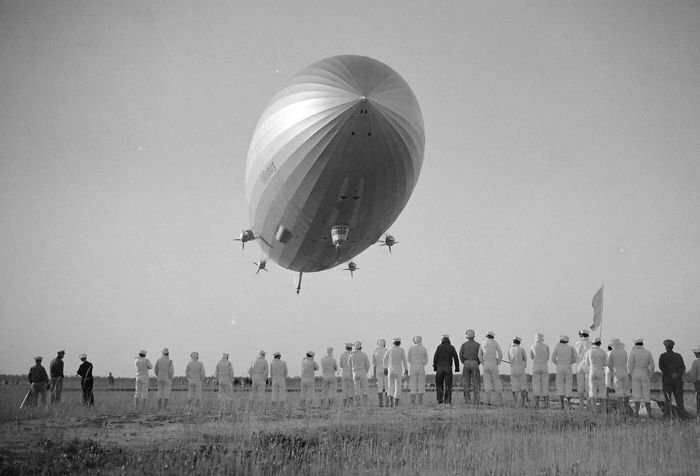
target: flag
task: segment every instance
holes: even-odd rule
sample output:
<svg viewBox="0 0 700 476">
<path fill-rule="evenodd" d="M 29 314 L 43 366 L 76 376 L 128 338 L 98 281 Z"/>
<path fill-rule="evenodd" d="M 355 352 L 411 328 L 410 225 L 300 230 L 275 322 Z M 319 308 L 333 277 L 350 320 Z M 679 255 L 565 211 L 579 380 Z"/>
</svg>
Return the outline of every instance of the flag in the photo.
<svg viewBox="0 0 700 476">
<path fill-rule="evenodd" d="M 593 324 L 589 327 L 592 331 L 598 328 L 602 323 L 603 300 L 604 286 L 600 286 L 602 287 L 597 291 L 593 297 L 592 302 L 593 312 Z"/>
</svg>

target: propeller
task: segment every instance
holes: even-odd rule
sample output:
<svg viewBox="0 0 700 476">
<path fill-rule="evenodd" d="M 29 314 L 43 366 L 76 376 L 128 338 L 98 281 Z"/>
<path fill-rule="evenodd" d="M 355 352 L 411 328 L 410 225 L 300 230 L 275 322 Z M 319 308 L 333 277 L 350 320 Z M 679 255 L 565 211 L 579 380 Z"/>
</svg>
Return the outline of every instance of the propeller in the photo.
<svg viewBox="0 0 700 476">
<path fill-rule="evenodd" d="M 352 261 L 350 261 L 347 268 L 344 268 L 344 270 L 350 271 L 351 275 L 351 277 L 354 277 L 354 272 L 359 269 L 359 268 L 356 263 L 355 263 Z"/>
<path fill-rule="evenodd" d="M 254 231 L 250 230 L 244 230 L 246 229 L 242 230 L 240 235 L 239 238 L 234 238 L 235 241 L 240 241 L 242 244 L 242 250 L 244 250 L 245 244 L 247 242 L 255 239 Z"/>
<path fill-rule="evenodd" d="M 379 240 L 380 246 L 387 246 L 391 254 L 391 247 L 399 243 L 396 241 L 395 237 L 389 234 L 385 234 L 384 236 L 385 236 L 384 240 Z"/>
<path fill-rule="evenodd" d="M 265 272 L 269 271 L 266 269 L 267 259 L 263 258 L 261 258 L 260 261 L 253 262 L 257 267 L 256 275 L 262 270 L 267 271 Z"/>
</svg>

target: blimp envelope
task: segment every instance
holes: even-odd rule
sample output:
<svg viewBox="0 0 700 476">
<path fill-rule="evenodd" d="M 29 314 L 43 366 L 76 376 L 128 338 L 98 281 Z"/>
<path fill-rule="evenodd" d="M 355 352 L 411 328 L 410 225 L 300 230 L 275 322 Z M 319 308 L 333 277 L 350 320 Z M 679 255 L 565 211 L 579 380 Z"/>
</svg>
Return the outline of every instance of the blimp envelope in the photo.
<svg viewBox="0 0 700 476">
<path fill-rule="evenodd" d="M 345 55 L 324 59 L 307 67 L 291 78 L 288 84 L 274 96 L 263 112 L 252 137 L 246 163 L 246 195 L 252 229 L 264 253 L 281 267 L 300 272 L 311 272 L 325 270 L 352 259 L 378 240 L 396 219 L 405 206 L 415 186 L 422 166 L 425 140 L 422 115 L 415 96 L 406 82 L 390 67 L 369 57 Z"/>
</svg>

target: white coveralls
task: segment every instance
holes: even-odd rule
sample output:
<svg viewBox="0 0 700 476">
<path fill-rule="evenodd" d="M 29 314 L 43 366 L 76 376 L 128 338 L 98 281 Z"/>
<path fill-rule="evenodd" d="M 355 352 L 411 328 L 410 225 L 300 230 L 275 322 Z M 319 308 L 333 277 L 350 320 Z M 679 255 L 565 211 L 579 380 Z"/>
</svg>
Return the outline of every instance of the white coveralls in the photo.
<svg viewBox="0 0 700 476">
<path fill-rule="evenodd" d="M 149 369 L 153 368 L 152 363 L 145 357 L 139 357 L 135 359 L 136 372 L 135 398 L 140 399 L 146 399 L 149 385 Z"/>
<path fill-rule="evenodd" d="M 576 354 L 574 348 L 567 343 L 558 342 L 552 353 L 551 361 L 556 365 L 556 386 L 558 395 L 561 396 L 571 397 L 573 388 L 573 375 L 572 366 L 576 359 Z"/>
<path fill-rule="evenodd" d="M 154 367 L 154 373 L 157 378 L 157 399 L 169 399 L 172 386 L 172 380 L 174 376 L 174 367 L 173 362 L 169 357 L 164 355 L 158 359 Z"/>
<path fill-rule="evenodd" d="M 318 364 L 314 361 L 312 357 L 306 357 L 302 360 L 301 367 L 301 387 L 300 398 L 302 402 L 306 400 L 312 401 L 315 393 L 315 373 L 319 368 Z"/>
<path fill-rule="evenodd" d="M 347 350 L 340 355 L 339 363 L 341 370 L 341 380 L 343 396 L 344 399 L 353 398 L 355 394 L 354 387 L 353 379 L 352 370 L 350 366 L 349 359 L 351 351 Z"/>
<path fill-rule="evenodd" d="M 282 402 L 286 399 L 286 379 L 288 375 L 288 370 L 286 362 L 280 359 L 273 359 L 270 364 L 271 390 L 273 403 Z"/>
<path fill-rule="evenodd" d="M 655 369 L 655 364 L 651 352 L 641 346 L 635 345 L 630 351 L 628 361 L 628 370 L 631 375 L 631 385 L 632 401 L 639 402 L 651 403 L 650 390 L 651 376 Z"/>
<path fill-rule="evenodd" d="M 378 346 L 375 350 L 372 356 L 371 363 L 375 370 L 376 376 L 377 392 L 380 393 L 387 392 L 388 376 L 384 374 L 385 365 L 384 362 L 387 351 L 386 347 Z"/>
<path fill-rule="evenodd" d="M 255 401 L 263 397 L 264 395 L 266 383 L 269 372 L 269 365 L 265 357 L 261 355 L 251 364 L 248 373 L 252 380 L 251 395 L 251 401 Z"/>
<path fill-rule="evenodd" d="M 407 361 L 410 367 L 409 372 L 409 385 L 411 394 L 425 394 L 425 367 L 428 363 L 428 355 L 427 350 L 421 343 L 417 343 L 409 348 L 407 356 Z"/>
<path fill-rule="evenodd" d="M 188 381 L 188 399 L 201 400 L 203 392 L 203 383 L 206 376 L 204 367 L 202 363 L 196 359 L 192 359 L 186 366 L 185 375 Z"/>
<path fill-rule="evenodd" d="M 589 379 L 589 367 L 585 360 L 585 357 L 592 344 L 588 337 L 583 337 L 574 343 L 574 348 L 576 352 L 577 373 L 576 374 L 577 389 L 580 396 L 584 396 L 588 394 L 590 390 L 588 383 Z"/>
<path fill-rule="evenodd" d="M 233 399 L 233 386 L 234 372 L 232 364 L 228 359 L 221 359 L 217 364 L 215 372 L 215 377 L 218 383 L 219 399 L 224 400 L 229 400 Z"/>
<path fill-rule="evenodd" d="M 491 391 L 502 392 L 502 384 L 498 367 L 502 360 L 503 354 L 499 344 L 494 339 L 486 338 L 480 347 L 478 356 L 483 366 L 483 383 L 484 391 L 489 392 Z"/>
<path fill-rule="evenodd" d="M 354 388 L 356 397 L 361 395 L 365 396 L 368 395 L 368 374 L 370 366 L 369 356 L 360 350 L 353 350 L 348 359 L 352 373 L 355 388 Z"/>
<path fill-rule="evenodd" d="M 531 346 L 530 355 L 533 361 L 532 382 L 534 395 L 537 397 L 541 397 L 548 396 L 549 392 L 549 380 L 548 363 L 550 356 L 550 350 L 548 345 L 544 344 L 543 340 L 539 340 Z"/>
<path fill-rule="evenodd" d="M 527 358 L 525 350 L 517 344 L 513 343 L 509 350 L 509 357 L 511 369 L 510 376 L 511 374 L 511 392 L 519 392 L 526 389 L 526 376 L 525 372 L 526 368 Z"/>
<path fill-rule="evenodd" d="M 598 346 L 591 346 L 591 347 L 586 354 L 585 360 L 589 368 L 589 398 L 601 398 L 605 397 L 606 384 L 605 379 L 605 368 L 607 364 L 607 355 L 605 351 Z"/>
<path fill-rule="evenodd" d="M 383 366 L 388 369 L 389 385 L 388 394 L 393 396 L 396 399 L 400 399 L 401 395 L 401 383 L 404 372 L 408 370 L 408 365 L 404 349 L 396 345 L 394 345 L 385 353 Z"/>
<path fill-rule="evenodd" d="M 608 355 L 608 367 L 613 374 L 615 393 L 616 397 L 629 397 L 631 388 L 630 377 L 627 367 L 628 358 L 628 354 L 623 343 L 619 342 L 613 350 Z"/>
<path fill-rule="evenodd" d="M 336 359 L 331 355 L 326 355 L 321 360 L 321 368 L 323 381 L 322 384 L 321 399 L 334 399 L 337 392 L 337 382 L 336 373 L 338 369 L 338 365 Z"/>
</svg>

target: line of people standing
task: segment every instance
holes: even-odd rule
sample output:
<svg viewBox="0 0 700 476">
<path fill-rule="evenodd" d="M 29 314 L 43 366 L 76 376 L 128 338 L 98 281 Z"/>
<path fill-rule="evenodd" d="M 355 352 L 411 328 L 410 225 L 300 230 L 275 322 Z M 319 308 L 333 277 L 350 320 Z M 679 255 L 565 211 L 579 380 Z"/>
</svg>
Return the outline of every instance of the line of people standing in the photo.
<svg viewBox="0 0 700 476">
<path fill-rule="evenodd" d="M 65 350 L 59 350 L 56 357 L 51 361 L 48 374 L 42 364 L 43 360 L 42 356 L 35 356 L 35 365 L 31 367 L 28 376 L 30 387 L 26 400 L 35 406 L 39 406 L 39 399 L 41 399 L 42 406 L 46 406 L 47 392 L 50 392 L 50 404 L 55 405 L 60 404 L 63 388 Z M 90 406 L 94 405 L 94 398 L 93 387 L 94 383 L 93 374 L 93 366 L 87 359 L 87 354 L 80 354 L 79 357 L 81 363 L 76 373 L 81 379 L 82 401 L 84 405 Z"/>
</svg>

